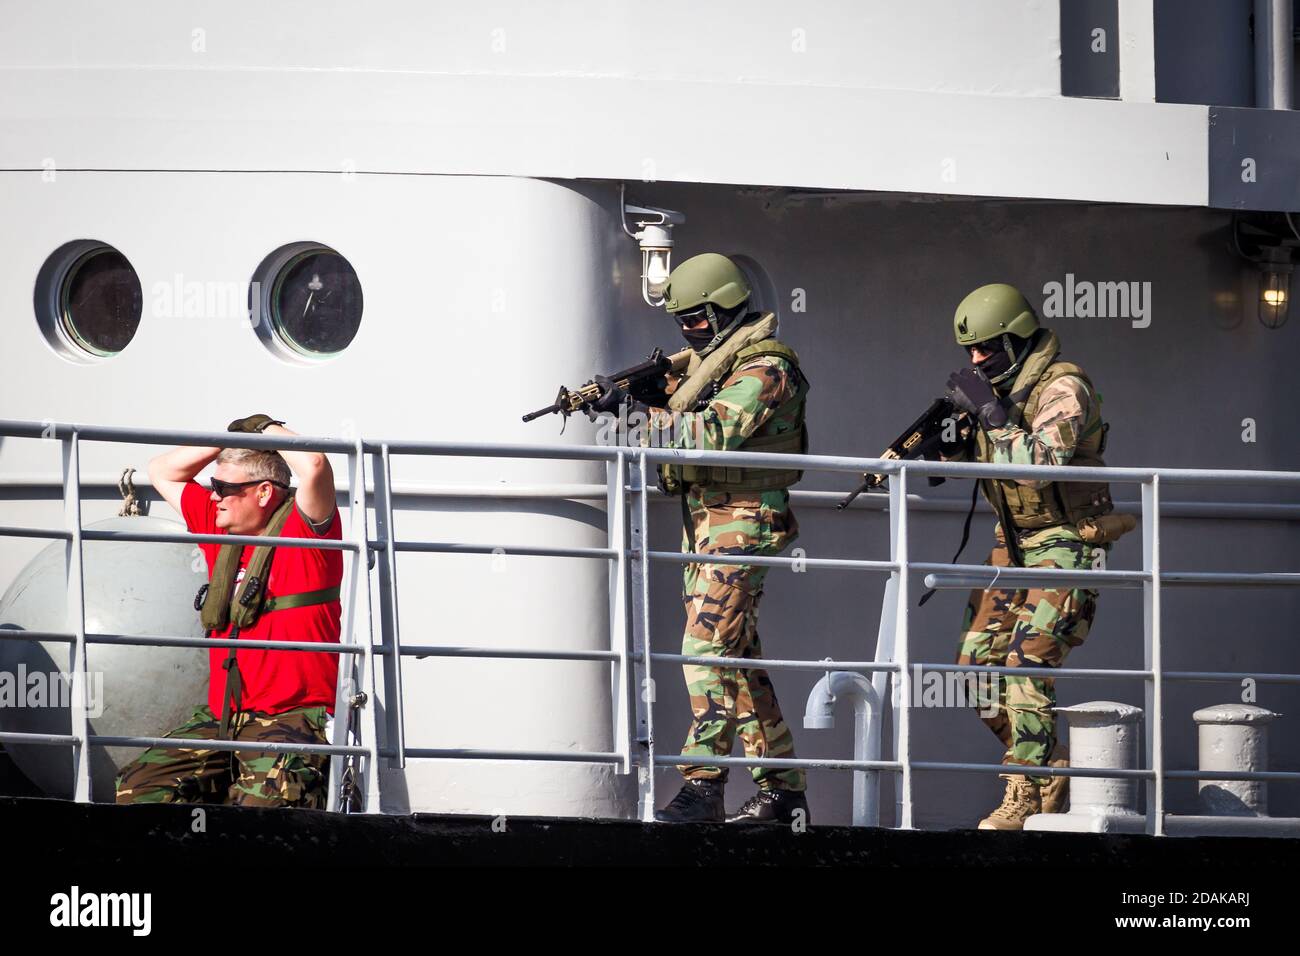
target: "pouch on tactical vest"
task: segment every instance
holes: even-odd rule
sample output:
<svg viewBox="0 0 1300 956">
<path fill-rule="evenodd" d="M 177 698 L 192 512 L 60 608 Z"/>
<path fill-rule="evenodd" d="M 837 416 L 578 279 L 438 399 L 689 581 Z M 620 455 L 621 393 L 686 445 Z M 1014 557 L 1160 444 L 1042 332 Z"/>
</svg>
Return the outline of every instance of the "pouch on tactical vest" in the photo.
<svg viewBox="0 0 1300 956">
<path fill-rule="evenodd" d="M 745 363 L 762 356 L 774 356 L 787 361 L 806 387 L 795 351 L 770 336 L 776 326 L 775 315 L 766 313 L 754 321 L 747 323 L 702 362 L 674 392 L 668 407 L 672 412 L 690 412 L 707 403 L 715 389 Z M 788 469 L 667 464 L 659 467 L 660 485 L 666 494 L 684 494 L 694 484 L 713 492 L 748 493 L 789 488 L 802 478 L 802 470 Z M 800 401 L 796 427 L 786 432 L 764 434 L 761 430 L 748 438 L 735 450 L 776 454 L 805 454 L 808 449 L 808 435 L 804 417 L 804 406 Z"/>
<path fill-rule="evenodd" d="M 1083 519 L 1078 525 L 1078 530 L 1083 541 L 1092 545 L 1106 544 L 1117 540 L 1125 534 L 1135 529 L 1138 523 L 1134 515 L 1112 513 Z"/>
<path fill-rule="evenodd" d="M 995 511 L 1001 514 L 1000 502 L 1004 503 L 1016 529 L 1033 530 L 1060 524 L 1080 525 L 1083 520 L 1109 514 L 1114 510 L 1108 483 L 1084 481 L 1052 482 L 1041 488 L 1033 488 L 1011 480 L 982 480 L 979 485 Z M 1048 329 L 1026 361 L 1011 390 L 1012 397 L 1027 394 L 1023 402 L 1017 402 L 1008 410 L 1010 423 L 1029 428 L 1037 414 L 1043 392 L 1050 383 L 1066 375 L 1078 377 L 1091 389 L 1091 382 L 1083 369 L 1072 363 L 1055 360 L 1059 350 L 1057 337 Z M 1100 419 L 1099 400 L 1094 403 L 1069 463 L 1083 467 L 1102 467 L 1108 425 Z M 976 434 L 978 457 L 982 461 L 992 461 L 992 447 L 981 429 Z"/>
</svg>

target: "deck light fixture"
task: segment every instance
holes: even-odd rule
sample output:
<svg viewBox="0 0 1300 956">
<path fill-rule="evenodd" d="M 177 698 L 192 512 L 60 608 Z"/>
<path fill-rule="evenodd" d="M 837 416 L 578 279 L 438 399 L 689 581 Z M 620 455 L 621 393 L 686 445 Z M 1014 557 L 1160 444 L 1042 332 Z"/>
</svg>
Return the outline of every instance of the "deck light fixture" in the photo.
<svg viewBox="0 0 1300 956">
<path fill-rule="evenodd" d="M 627 204 L 621 197 L 624 232 L 638 241 L 642 254 L 641 288 L 643 300 L 653 308 L 663 305 L 665 290 L 671 270 L 671 255 L 673 246 L 672 231 L 674 226 L 684 223 L 686 215 L 671 210 L 654 207 L 647 207 Z M 629 214 L 637 217 L 635 233 L 628 228 L 626 220 Z"/>
<path fill-rule="evenodd" d="M 1258 313 L 1259 321 L 1268 328 L 1278 328 L 1287 321 L 1293 265 L 1291 248 L 1283 246 L 1272 246 L 1262 248 L 1258 264 L 1260 272 Z"/>
<path fill-rule="evenodd" d="M 1233 246 L 1238 255 L 1252 263 L 1257 274 L 1258 290 L 1256 313 L 1261 324 L 1272 329 L 1280 328 L 1288 319 L 1294 261 L 1300 245 L 1300 232 L 1291 213 L 1241 213 L 1234 216 L 1231 227 Z"/>
</svg>

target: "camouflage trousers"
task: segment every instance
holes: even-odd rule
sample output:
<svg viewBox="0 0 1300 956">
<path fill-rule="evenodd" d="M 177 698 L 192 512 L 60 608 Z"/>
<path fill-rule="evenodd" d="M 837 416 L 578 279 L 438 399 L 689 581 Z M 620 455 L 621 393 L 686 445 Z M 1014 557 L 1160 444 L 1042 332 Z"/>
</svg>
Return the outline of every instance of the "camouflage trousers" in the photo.
<svg viewBox="0 0 1300 956">
<path fill-rule="evenodd" d="M 203 749 L 150 748 L 118 774 L 116 803 L 209 803 L 264 807 L 324 808 L 326 799 L 328 755 Z M 238 741 L 320 744 L 328 743 L 325 736 L 326 707 L 314 706 L 272 715 L 258 712 L 239 712 L 232 718 L 230 737 Z M 191 719 L 165 736 L 185 739 L 214 740 L 219 736 L 220 721 L 206 705 L 196 708 Z"/>
<path fill-rule="evenodd" d="M 747 757 L 794 757 L 794 738 L 782 715 L 772 682 L 765 670 L 754 668 L 719 668 L 687 664 L 683 668 L 694 718 L 681 754 L 694 757 L 729 756 L 738 734 Z M 692 656 L 711 656 L 759 659 L 762 651 L 757 626 L 758 607 L 768 567 L 707 563 L 685 566 L 683 594 L 686 618 L 682 654 Z M 689 499 L 697 552 L 705 553 L 770 555 L 780 552 L 798 533 L 784 492 L 743 499 L 719 493 L 707 493 L 700 499 Z M 803 770 L 756 767 L 751 770 L 755 782 L 762 788 L 805 790 Z M 726 780 L 727 768 L 714 766 L 679 767 L 686 778 Z"/>
<path fill-rule="evenodd" d="M 1088 634 L 1095 615 L 1097 592 L 1091 589 L 1030 589 L 1012 590 L 972 590 L 966 611 L 957 663 L 1038 669 L 1060 667 L 1071 649 L 1080 646 Z M 1057 743 L 1054 709 L 1056 702 L 1053 678 L 1003 676 L 998 682 L 998 701 L 978 700 L 982 713 L 997 712 L 981 718 L 1005 747 L 1002 764 L 1043 767 L 1050 760 Z M 1026 567 L 1092 569 L 1096 554 L 1110 549 L 1085 543 L 1072 526 L 1051 526 L 1020 538 Z M 999 541 L 985 563 L 999 567 L 1010 566 L 1010 559 L 999 529 Z M 1034 777 L 1043 785 L 1052 778 Z"/>
</svg>

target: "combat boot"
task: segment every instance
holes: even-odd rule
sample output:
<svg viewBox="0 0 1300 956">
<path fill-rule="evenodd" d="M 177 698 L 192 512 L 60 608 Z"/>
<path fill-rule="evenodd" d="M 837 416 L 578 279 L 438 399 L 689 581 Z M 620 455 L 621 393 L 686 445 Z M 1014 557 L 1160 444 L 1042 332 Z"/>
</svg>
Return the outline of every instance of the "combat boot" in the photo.
<svg viewBox="0 0 1300 956">
<path fill-rule="evenodd" d="M 796 815 L 800 813 L 799 820 L 806 825 L 810 824 L 809 809 L 804 792 L 785 789 L 760 789 L 757 793 L 742 805 L 738 811 L 726 817 L 727 823 L 770 823 L 789 824 L 795 821 Z"/>
<path fill-rule="evenodd" d="M 977 825 L 979 829 L 1002 830 L 1021 830 L 1027 818 L 1041 811 L 1040 787 L 1023 774 L 1003 774 L 1007 784 L 1002 803 Z"/>
<path fill-rule="evenodd" d="M 1053 776 L 1049 783 L 1040 787 L 1041 813 L 1062 813 L 1067 811 L 1070 778 L 1065 776 Z M 1069 767 L 1069 753 L 1066 745 L 1058 743 L 1053 752 L 1052 758 L 1048 763 L 1048 767 Z"/>
<path fill-rule="evenodd" d="M 662 809 L 655 813 L 655 821 L 671 823 L 706 822 L 723 822 L 725 817 L 724 782 L 714 779 L 687 779 L 678 794 Z"/>
</svg>

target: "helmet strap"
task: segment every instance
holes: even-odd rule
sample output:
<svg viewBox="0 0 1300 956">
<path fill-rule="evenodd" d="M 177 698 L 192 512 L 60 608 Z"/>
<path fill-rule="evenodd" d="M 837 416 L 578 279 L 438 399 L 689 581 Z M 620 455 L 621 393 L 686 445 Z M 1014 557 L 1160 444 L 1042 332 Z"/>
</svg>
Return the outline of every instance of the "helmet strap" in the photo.
<svg viewBox="0 0 1300 956">
<path fill-rule="evenodd" d="M 730 318 L 725 325 L 721 324 L 726 315 L 720 315 L 711 302 L 706 302 L 704 306 L 710 330 L 714 333 L 711 341 L 696 353 L 702 357 L 707 355 L 717 348 L 743 320 L 745 313 L 743 309 L 738 309 L 735 316 Z"/>
<path fill-rule="evenodd" d="M 1032 348 L 1035 336 L 1026 338 L 1024 347 L 1018 356 L 1015 351 L 1013 338 L 1010 333 L 1004 332 L 1001 336 L 1002 348 L 1011 359 L 1011 365 L 1002 373 L 989 379 L 990 383 L 996 386 L 1013 380 L 1020 370 L 1026 357 Z"/>
</svg>

